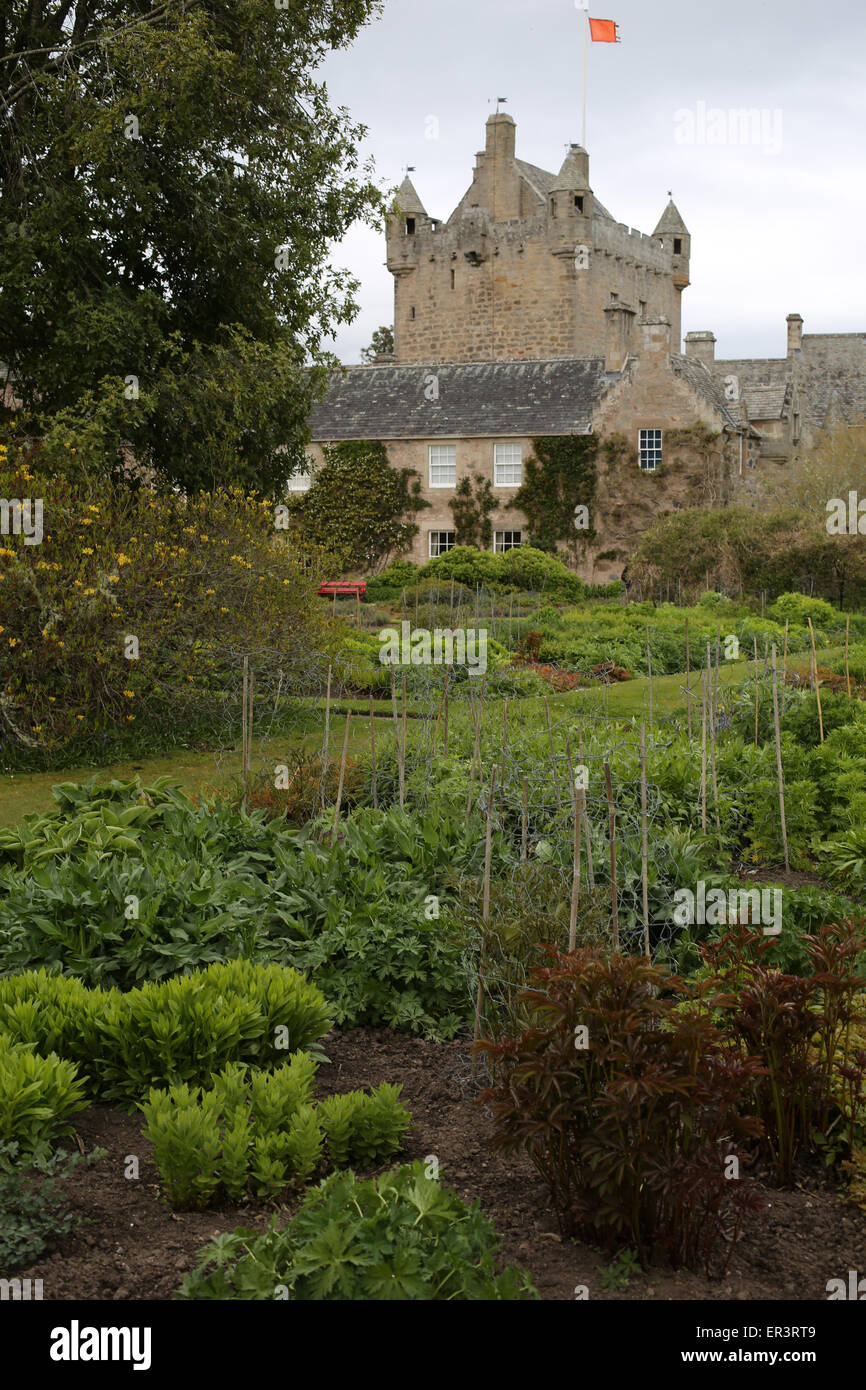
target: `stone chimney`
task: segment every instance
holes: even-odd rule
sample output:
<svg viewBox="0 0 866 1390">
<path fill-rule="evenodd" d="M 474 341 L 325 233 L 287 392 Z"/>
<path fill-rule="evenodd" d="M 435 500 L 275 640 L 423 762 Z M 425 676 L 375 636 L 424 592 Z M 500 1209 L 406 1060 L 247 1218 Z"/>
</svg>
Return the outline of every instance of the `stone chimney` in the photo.
<svg viewBox="0 0 866 1390">
<path fill-rule="evenodd" d="M 669 356 L 671 351 L 671 324 L 669 319 L 665 314 L 646 317 L 639 325 L 639 354 L 642 358 L 665 357 Z"/>
<path fill-rule="evenodd" d="M 633 326 L 637 311 L 627 304 L 617 301 L 606 306 L 604 312 L 606 316 L 606 341 L 605 364 L 606 372 L 617 373 L 621 371 L 633 346 Z"/>
<path fill-rule="evenodd" d="M 797 312 L 787 315 L 787 352 L 788 358 L 802 350 L 803 319 Z"/>
<path fill-rule="evenodd" d="M 717 340 L 711 331 L 692 331 L 685 336 L 685 356 L 697 358 L 709 367 L 715 362 L 715 344 Z"/>
<path fill-rule="evenodd" d="M 486 147 L 475 173 L 476 197 L 479 206 L 487 209 L 495 222 L 519 217 L 519 179 L 515 165 L 516 125 L 512 117 L 503 111 L 489 117 L 486 124 Z"/>
</svg>

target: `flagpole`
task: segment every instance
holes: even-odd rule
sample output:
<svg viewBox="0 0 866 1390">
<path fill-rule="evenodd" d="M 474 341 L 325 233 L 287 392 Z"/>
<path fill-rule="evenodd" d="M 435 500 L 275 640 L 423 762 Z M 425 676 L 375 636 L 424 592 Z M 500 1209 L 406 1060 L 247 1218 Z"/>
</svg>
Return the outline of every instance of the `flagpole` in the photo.
<svg viewBox="0 0 866 1390">
<path fill-rule="evenodd" d="M 589 26 L 588 9 L 585 13 L 584 42 L 584 64 L 583 87 L 583 111 L 582 134 L 582 145 L 585 150 L 586 147 L 586 126 L 587 92 L 588 54 L 588 38 Z"/>
</svg>

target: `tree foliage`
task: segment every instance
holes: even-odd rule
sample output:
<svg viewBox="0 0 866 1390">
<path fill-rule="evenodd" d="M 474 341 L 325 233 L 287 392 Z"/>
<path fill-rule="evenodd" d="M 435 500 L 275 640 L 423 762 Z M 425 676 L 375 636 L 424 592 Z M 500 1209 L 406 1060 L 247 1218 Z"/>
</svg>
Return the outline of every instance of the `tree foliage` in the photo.
<svg viewBox="0 0 866 1390">
<path fill-rule="evenodd" d="M 330 555 L 341 572 L 356 570 L 371 571 L 392 555 L 403 553 L 420 530 L 413 518 L 420 509 L 431 506 L 421 495 L 421 483 L 415 470 L 391 468 L 385 444 L 377 441 L 346 441 L 324 448 L 325 459 L 308 493 L 292 498 L 289 504 L 298 537 L 305 546 L 313 546 Z"/>
<path fill-rule="evenodd" d="M 157 5 L 100 0 L 5 0 L 0 21 L 0 360 L 9 366 L 24 432 L 39 438 L 60 410 L 110 418 L 109 458 L 116 463 L 120 439 L 129 441 L 139 462 L 188 489 L 255 480 L 272 494 L 300 462 L 309 405 L 323 374 L 306 368 L 327 362 L 323 342 L 356 313 L 355 280 L 330 262 L 330 248 L 356 219 L 378 222 L 384 200 L 357 156 L 362 131 L 342 108 L 333 110 L 315 71 L 330 49 L 345 47 L 380 9 L 379 0 L 288 0 L 282 9 L 269 0 L 169 0 Z"/>
<path fill-rule="evenodd" d="M 490 516 L 498 505 L 490 481 L 480 473 L 476 473 L 473 480 L 465 476 L 457 486 L 454 497 L 448 503 L 454 517 L 457 546 L 479 546 L 487 551 L 492 544 L 493 528 Z"/>
<path fill-rule="evenodd" d="M 395 351 L 394 332 L 391 326 L 382 326 L 374 332 L 370 345 L 361 352 L 361 361 L 367 365 L 375 363 L 380 357 L 392 357 Z"/>
</svg>

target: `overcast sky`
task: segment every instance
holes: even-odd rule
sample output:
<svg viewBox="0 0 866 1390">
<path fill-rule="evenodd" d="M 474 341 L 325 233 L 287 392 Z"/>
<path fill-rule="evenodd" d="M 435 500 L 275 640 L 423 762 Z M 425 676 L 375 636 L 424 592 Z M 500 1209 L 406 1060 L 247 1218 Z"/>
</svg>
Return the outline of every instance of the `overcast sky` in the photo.
<svg viewBox="0 0 866 1390">
<path fill-rule="evenodd" d="M 866 7 L 861 0 L 836 0 L 828 7 L 797 0 L 731 0 L 711 7 L 691 0 L 590 0 L 590 15 L 619 22 L 620 44 L 590 44 L 587 134 L 592 189 L 617 220 L 650 234 L 671 191 L 692 237 L 691 286 L 683 296 L 683 330 L 712 329 L 720 357 L 785 356 L 787 313 L 800 312 L 807 333 L 866 331 Z M 322 69 L 333 105 L 344 105 L 369 131 L 362 151 L 375 159 L 377 175 L 386 185 L 399 184 L 407 165 L 428 214 L 447 219 L 466 189 L 497 97 L 508 97 L 506 109 L 517 122 L 517 156 L 557 172 L 570 141 L 581 141 L 584 13 L 570 0 L 385 0 L 383 16 L 365 29 L 350 50 L 332 55 Z M 357 226 L 334 252 L 334 262 L 349 267 L 361 281 L 361 314 L 334 344 L 341 361 L 355 363 L 377 327 L 393 321 L 393 281 L 386 269 L 384 237 Z M 745 108 L 761 111 L 761 123 L 745 144 L 727 114 Z"/>
</svg>

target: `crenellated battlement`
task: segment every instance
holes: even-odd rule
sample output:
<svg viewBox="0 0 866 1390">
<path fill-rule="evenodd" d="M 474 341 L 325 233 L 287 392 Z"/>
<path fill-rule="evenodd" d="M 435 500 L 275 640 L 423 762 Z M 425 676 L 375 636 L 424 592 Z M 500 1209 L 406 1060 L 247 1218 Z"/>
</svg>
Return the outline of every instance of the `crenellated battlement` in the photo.
<svg viewBox="0 0 866 1390">
<path fill-rule="evenodd" d="M 430 218 L 409 178 L 404 181 L 387 224 L 387 264 L 395 280 L 395 356 L 397 361 L 474 361 L 602 354 L 606 351 L 605 307 L 619 301 L 631 303 L 638 315 L 664 314 L 671 321 L 674 351 L 680 348 L 681 292 L 689 283 L 690 237 L 673 203 L 668 205 L 654 233 L 648 234 L 615 221 L 597 201 L 589 184 L 589 156 L 580 145 L 572 145 L 557 176 L 516 158 L 516 128 L 511 117 L 499 112 L 488 119 L 486 149 L 478 155 L 471 186 L 447 220 Z"/>
</svg>

